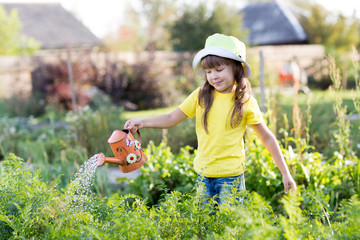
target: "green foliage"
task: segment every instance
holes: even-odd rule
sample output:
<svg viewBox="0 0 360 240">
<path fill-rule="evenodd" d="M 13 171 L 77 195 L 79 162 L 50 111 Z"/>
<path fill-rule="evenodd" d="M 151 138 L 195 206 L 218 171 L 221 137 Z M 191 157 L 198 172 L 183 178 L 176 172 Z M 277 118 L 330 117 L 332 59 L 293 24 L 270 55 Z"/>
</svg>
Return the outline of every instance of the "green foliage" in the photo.
<svg viewBox="0 0 360 240">
<path fill-rule="evenodd" d="M 150 205 L 156 204 L 161 198 L 165 194 L 170 191 L 190 192 L 194 186 L 196 179 L 196 174 L 193 168 L 192 163 L 195 155 L 189 151 L 193 150 L 188 146 L 184 148 L 181 148 L 179 153 L 174 155 L 170 150 L 170 149 L 163 141 L 157 148 L 152 141 L 150 142 L 145 152 L 148 157 L 147 163 L 141 168 L 142 174 L 134 180 L 130 180 L 129 186 L 128 184 L 123 192 L 128 193 L 132 193 L 140 196 L 148 201 Z M 129 181 L 129 180 L 123 178 L 123 181 Z"/>
<path fill-rule="evenodd" d="M 0 118 L 0 155 L 2 160 L 8 153 L 9 149 L 15 149 L 16 147 L 16 143 L 27 133 L 25 133 L 23 128 L 20 128 L 20 119 L 18 118 L 13 118 L 4 117 Z"/>
<path fill-rule="evenodd" d="M 141 24 L 141 16 L 132 6 L 127 6 L 124 15 L 126 20 L 126 25 L 120 26 L 114 34 L 109 34 L 104 37 L 104 40 L 106 44 L 106 49 L 111 52 L 128 51 L 141 51 L 145 49 L 147 40 L 146 35 L 143 31 Z M 130 5 L 129 2 L 125 4 Z"/>
<path fill-rule="evenodd" d="M 156 66 L 154 51 L 149 51 L 144 59 L 133 64 L 111 60 L 106 61 L 106 66 L 98 67 L 89 54 L 87 58 L 80 58 L 72 62 L 72 66 L 74 70 L 75 85 L 74 87 L 77 105 L 83 107 L 88 106 L 111 105 L 124 106 L 129 109 L 145 109 L 168 106 L 172 105 L 177 100 L 178 94 L 171 85 L 174 83 L 168 79 L 158 79 L 158 72 L 163 70 Z M 32 71 L 32 81 L 35 92 L 36 100 L 55 107 L 61 111 L 75 110 L 72 104 L 72 92 L 68 77 L 67 59 L 58 58 L 59 62 L 42 64 Z M 14 102 L 14 107 L 20 106 L 19 102 Z M 34 109 L 35 113 L 42 109 Z M 39 104 L 38 108 L 44 108 Z M 88 86 L 92 86 L 91 90 Z"/>
<path fill-rule="evenodd" d="M 333 140 L 333 134 L 337 132 L 337 116 L 334 111 L 335 97 L 329 90 L 325 91 L 321 91 L 313 90 L 309 95 L 302 94 L 298 96 L 300 112 L 303 116 L 302 122 L 303 126 L 301 130 L 303 134 L 307 131 L 310 133 L 308 137 L 309 143 L 318 152 L 330 157 L 333 155 L 334 150 L 339 151 L 336 141 Z M 293 124 L 282 119 L 285 114 L 287 119 L 292 119 L 293 97 L 291 96 L 283 96 L 277 95 L 274 100 L 275 104 L 271 108 L 272 114 L 277 118 L 276 125 L 276 129 L 279 129 L 278 134 L 278 139 L 283 139 L 285 133 L 283 132 L 285 129 L 290 137 L 292 133 Z M 341 89 L 343 90 L 337 92 L 338 97 L 343 99 L 342 107 L 346 107 L 346 117 L 357 112 L 353 100 L 360 98 L 360 91 L 352 91 Z M 350 120 L 350 140 L 353 151 L 360 153 L 357 144 L 360 143 L 360 139 L 358 134 L 359 121 L 355 120 Z M 308 124 L 306 123 L 309 119 L 311 120 Z M 309 105 L 311 109 L 307 110 Z M 304 131 L 306 127 L 308 130 Z"/>
<path fill-rule="evenodd" d="M 153 55 L 149 55 L 149 59 L 147 61 L 139 62 L 130 66 L 124 66 L 118 69 L 121 74 L 118 79 L 113 79 L 113 84 L 110 85 L 119 87 L 111 91 L 117 91 L 122 93 L 121 99 L 135 103 L 139 109 L 147 109 L 152 108 L 169 106 L 173 104 L 176 95 L 176 91 L 171 87 L 171 82 L 169 82 L 169 79 L 158 79 L 154 71 L 155 65 Z M 117 84 L 115 83 L 121 81 L 122 85 Z"/>
<path fill-rule="evenodd" d="M 26 37 L 20 33 L 22 28 L 22 24 L 19 18 L 16 10 L 12 10 L 8 15 L 3 7 L 4 6 L 0 5 L 0 55 L 31 55 L 40 48 L 39 44 L 35 39 Z"/>
<path fill-rule="evenodd" d="M 176 14 L 177 10 L 176 1 L 166 0 L 141 0 L 141 4 L 144 6 L 143 10 L 140 14 L 147 19 L 147 23 L 146 34 L 148 37 L 148 48 L 152 49 L 153 48 L 165 50 L 163 49 L 172 49 L 169 40 L 169 35 L 168 31 L 165 27 L 168 22 L 173 20 L 173 16 Z"/>
<path fill-rule="evenodd" d="M 351 157 L 352 154 L 354 154 L 350 146 L 350 122 L 347 118 L 347 106 L 343 106 L 343 99 L 341 95 L 341 84 L 340 71 L 336 67 L 334 58 L 330 58 L 330 74 L 333 85 L 331 89 L 330 89 L 335 101 L 334 107 L 334 111 L 337 116 L 337 121 L 336 123 L 338 132 L 333 135 L 339 147 L 339 151 L 341 155 L 345 155 L 346 158 Z"/>
<path fill-rule="evenodd" d="M 98 104 L 96 110 L 86 108 L 64 114 L 48 107 L 43 119 L 0 117 L 0 148 L 2 155 L 0 165 L 0 238 L 9 239 L 85 239 L 261 239 L 358 239 L 360 234 L 358 230 L 360 209 L 359 199 L 360 185 L 360 167 L 358 154 L 352 153 L 359 142 L 354 138 L 358 133 L 352 130 L 356 122 L 350 121 L 350 128 L 339 123 L 347 121 L 347 115 L 358 111 L 357 92 L 342 92 L 337 82 L 334 86 L 336 97 L 329 92 L 313 93 L 309 101 L 309 95 L 298 95 L 299 109 L 307 112 L 307 116 L 297 115 L 302 121 L 290 121 L 292 105 L 287 108 L 289 115 L 281 115 L 284 119 L 279 131 L 281 135 L 279 143 L 290 170 L 299 188 L 299 192 L 284 195 L 281 175 L 270 155 L 251 128 L 246 133 L 246 185 L 248 190 L 233 196 L 217 211 L 215 216 L 209 214 L 209 206 L 202 206 L 203 198 L 201 188 L 197 188 L 196 175 L 193 169 L 192 162 L 196 154 L 192 147 L 181 148 L 175 153 L 171 147 L 190 143 L 189 136 L 195 136 L 193 119 L 165 132 L 158 131 L 159 146 L 148 140 L 155 138 L 150 129 L 143 129 L 142 133 L 149 143 L 145 150 L 149 160 L 141 169 L 142 175 L 133 180 L 119 178 L 119 185 L 126 187 L 120 190 L 110 188 L 106 174 L 106 166 L 98 169 L 94 182 L 93 191 L 97 193 L 86 196 L 87 201 L 74 211 L 76 183 L 69 181 L 82 164 L 92 155 L 101 151 L 108 155 L 112 155 L 106 140 L 113 129 L 121 129 L 123 116 L 122 109 L 110 107 L 106 104 Z M 311 142 L 314 133 L 322 134 L 327 131 L 328 139 L 336 139 L 329 146 L 326 154 Z M 272 109 L 263 117 L 270 120 L 270 129 L 276 128 L 281 121 L 273 116 L 278 109 Z M 283 98 L 277 101 L 282 107 L 293 102 Z M 8 155 L 12 151 L 25 158 L 26 162 L 12 154 Z M 354 146 L 341 145 L 340 138 Z M 310 126 L 318 121 L 318 125 Z"/>
<path fill-rule="evenodd" d="M 171 36 L 171 40 L 173 43 L 173 48 L 176 50 L 198 50 L 203 48 L 205 40 L 208 36 L 217 32 L 237 37 L 246 40 L 244 30 L 241 30 L 241 17 L 239 13 L 227 6 L 224 2 L 217 1 L 212 11 L 209 10 L 208 3 L 202 2 L 194 8 L 193 6 L 187 6 L 180 17 L 172 24 L 169 25 L 169 29 Z"/>
<path fill-rule="evenodd" d="M 78 112 L 70 112 L 66 114 L 62 114 L 51 108 L 48 108 L 46 114 L 43 118 L 41 123 L 37 123 L 35 119 L 31 118 L 0 118 L 0 124 L 1 128 L 0 133 L 0 159 L 4 159 L 10 151 L 23 158 L 36 169 L 40 169 L 41 177 L 46 181 L 51 181 L 59 177 L 60 181 L 59 186 L 64 187 L 79 168 L 82 163 L 86 161 L 89 157 L 97 153 L 102 152 L 108 156 L 112 155 L 107 139 L 111 134 L 114 129 L 121 129 L 121 124 L 117 122 L 120 117 L 122 110 L 121 108 L 107 109 L 100 108 L 96 111 L 89 108 L 78 109 Z M 107 184 L 106 172 L 99 172 L 94 187 L 98 193 L 106 195 L 110 192 L 110 188 L 104 188 L 104 184 Z"/>
<path fill-rule="evenodd" d="M 308 36 L 310 43 L 317 44 L 321 44 L 325 45 L 329 49 L 336 49 L 342 51 L 347 51 L 351 50 L 352 46 L 357 46 L 360 42 L 358 37 L 359 33 L 359 20 L 355 18 L 347 18 L 339 14 L 334 22 L 332 15 L 319 5 L 314 4 L 311 9 L 311 16 L 307 18 L 308 17 L 303 17 L 301 21 L 303 27 Z"/>
<path fill-rule="evenodd" d="M 325 155 L 320 152 L 316 151 L 314 147 L 310 145 L 308 140 L 311 136 L 305 133 L 309 130 L 302 132 L 297 139 L 292 135 L 293 129 L 288 126 L 280 129 L 282 142 L 280 144 L 285 159 L 299 187 L 315 192 L 317 195 L 322 194 L 329 197 L 325 202 L 329 211 L 336 211 L 341 203 L 342 199 L 348 199 L 359 191 L 359 160 L 354 153 L 346 155 L 346 152 L 340 153 L 339 148 L 335 145 L 331 146 L 331 154 Z M 246 140 L 247 161 L 248 171 L 246 172 L 247 188 L 255 191 L 266 198 L 273 207 L 279 206 L 279 195 L 283 193 L 283 189 L 281 176 L 270 155 L 262 144 L 252 131 L 248 131 Z M 300 129 L 305 129 L 309 127 L 302 125 Z M 311 134 L 316 130 L 310 130 Z M 332 123 L 330 121 L 327 127 Z M 270 188 L 275 191 L 269 191 Z M 285 122 L 285 126 L 289 123 Z M 300 143 L 300 147 L 296 146 Z M 310 201 L 306 198 L 306 202 Z M 310 120 L 309 123 L 315 120 Z"/>
<path fill-rule="evenodd" d="M 37 117 L 42 115 L 43 113 L 44 115 L 44 102 L 42 101 L 38 101 L 37 99 L 33 98 L 22 98 L 22 96 L 13 96 L 7 99 L 1 99 L 0 104 L 0 117 L 10 117 L 14 118 L 19 117 L 25 118 L 29 116 L 33 116 Z"/>
<path fill-rule="evenodd" d="M 339 240 L 340 238 L 347 239 L 358 239 L 360 236 L 360 229 L 354 226 L 359 226 L 360 222 L 359 223 L 360 217 L 359 219 L 360 213 L 360 205 L 359 196 L 357 195 L 353 195 L 349 201 L 343 203 L 338 218 L 339 221 L 335 224 L 334 228 L 336 235 L 336 236 Z M 347 224 L 347 222 L 350 222 L 354 224 Z"/>
<path fill-rule="evenodd" d="M 130 3 L 126 1 L 125 15 L 126 23 L 118 28 L 116 32 L 105 37 L 108 49 L 115 51 L 138 51 L 159 49 L 160 50 L 168 50 L 172 48 L 169 39 L 169 35 L 168 31 L 165 27 L 167 23 L 172 21 L 177 10 L 178 9 L 176 1 L 162 0 L 141 0 L 138 5 L 142 8 L 135 7 Z"/>
<path fill-rule="evenodd" d="M 33 174 L 23 166 L 23 160 L 17 157 L 13 154 L 11 154 L 1 166 L 0 173 L 0 187 L 1 191 L 0 204 L 0 233 L 1 239 L 7 239 L 11 237 L 16 238 L 41 238 L 47 226 L 52 224 L 51 219 L 43 216 L 43 214 L 45 209 L 52 204 L 53 198 L 58 193 L 55 187 L 58 183 L 58 179 L 48 186 L 48 185 L 39 180 L 39 171 Z"/>
<path fill-rule="evenodd" d="M 259 194 L 246 191 L 233 195 L 228 199 L 228 204 L 224 204 L 214 215 L 210 215 L 206 206 L 202 205 L 203 197 L 200 187 L 196 192 L 182 193 L 175 191 L 164 195 L 163 199 L 156 205 L 149 208 L 146 201 L 133 194 L 124 195 L 114 194 L 107 198 L 100 198 L 89 194 L 88 199 L 92 204 L 92 208 L 84 208 L 73 211 L 66 200 L 74 193 L 65 190 L 57 190 L 58 179 L 49 185 L 39 180 L 38 173 L 34 174 L 24 168 L 23 160 L 12 154 L 0 166 L 0 187 L 1 191 L 0 202 L 0 239 L 345 239 L 356 239 L 360 237 L 359 227 L 360 201 L 356 194 L 348 201 L 343 202 L 335 220 L 330 225 L 328 221 L 323 222 L 323 216 L 319 215 L 317 210 L 322 208 L 322 196 L 317 196 L 320 201 L 314 201 L 302 210 L 301 206 L 308 193 L 294 192 L 282 198 L 282 213 L 274 214 L 272 209 Z"/>
</svg>

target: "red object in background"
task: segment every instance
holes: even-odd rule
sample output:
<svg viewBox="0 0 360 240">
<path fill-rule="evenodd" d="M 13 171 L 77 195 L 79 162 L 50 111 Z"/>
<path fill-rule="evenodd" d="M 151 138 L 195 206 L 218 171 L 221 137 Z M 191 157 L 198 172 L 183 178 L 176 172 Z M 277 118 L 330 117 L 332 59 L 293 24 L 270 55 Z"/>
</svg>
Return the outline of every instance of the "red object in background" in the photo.
<svg viewBox="0 0 360 240">
<path fill-rule="evenodd" d="M 292 60 L 282 66 L 279 70 L 278 75 L 279 73 L 279 78 L 280 86 L 284 87 L 286 85 L 294 85 L 294 83 L 300 81 L 300 75 L 301 73 L 299 65 L 293 60 Z"/>
<path fill-rule="evenodd" d="M 279 73 L 279 78 L 281 87 L 282 86 L 287 85 L 291 85 L 295 82 L 295 78 L 293 74 L 289 74 L 286 72 L 280 70 Z"/>
<path fill-rule="evenodd" d="M 60 100 L 71 100 L 71 88 L 69 83 L 59 83 L 61 84 L 57 84 L 54 89 L 55 90 L 55 94 L 59 97 Z"/>
<path fill-rule="evenodd" d="M 70 110 L 74 110 L 72 104 L 72 93 L 70 83 L 60 83 L 55 85 L 54 90 L 53 96 L 57 101 L 59 104 L 63 105 L 64 108 Z M 83 106 L 87 105 L 90 101 L 91 99 L 83 92 L 85 91 L 77 90 L 75 94 L 76 101 L 79 106 Z"/>
</svg>

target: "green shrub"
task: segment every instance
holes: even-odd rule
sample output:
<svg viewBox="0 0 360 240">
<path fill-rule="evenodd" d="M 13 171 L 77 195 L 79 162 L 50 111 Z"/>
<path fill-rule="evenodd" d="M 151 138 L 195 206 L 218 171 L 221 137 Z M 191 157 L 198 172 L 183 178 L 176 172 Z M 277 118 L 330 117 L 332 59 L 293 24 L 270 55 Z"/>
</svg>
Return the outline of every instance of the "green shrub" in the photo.
<svg viewBox="0 0 360 240">
<path fill-rule="evenodd" d="M 10 154 L 9 158 L 5 161 L 1 167 L 0 178 L 0 187 L 1 191 L 0 204 L 0 231 L 1 239 L 7 239 L 11 237 L 18 238 L 41 238 L 45 231 L 47 226 L 52 224 L 51 219 L 46 217 L 43 215 L 44 209 L 51 205 L 54 196 L 58 195 L 58 190 L 55 189 L 58 180 L 49 185 L 49 186 L 40 180 L 39 171 L 34 174 L 27 170 L 23 167 L 23 160 L 17 157 L 13 154 Z"/>
<path fill-rule="evenodd" d="M 25 169 L 23 160 L 12 154 L 0 164 L 0 239 L 7 239 L 180 239 L 353 239 L 358 239 L 360 235 L 359 227 L 360 202 L 357 195 L 352 196 L 350 200 L 343 202 L 339 210 L 335 213 L 329 212 L 323 204 L 327 201 L 325 195 L 317 195 L 310 191 L 303 193 L 292 192 L 281 199 L 281 211 L 276 215 L 266 200 L 257 193 L 246 191 L 234 195 L 229 198 L 229 204 L 224 204 L 214 215 L 210 215 L 207 207 L 200 204 L 203 200 L 200 189 L 186 193 L 175 191 L 166 194 L 157 204 L 149 208 L 146 201 L 133 194 L 124 195 L 114 194 L 106 198 L 102 198 L 90 193 L 87 197 L 91 207 L 72 209 L 67 199 L 76 193 L 76 185 L 68 185 L 65 189 L 57 190 L 58 179 L 48 185 L 39 179 L 39 172 L 32 174 L 29 170 Z M 305 198 L 312 199 L 304 205 Z M 335 215 L 333 222 L 328 215 Z"/>
<path fill-rule="evenodd" d="M 145 165 L 141 168 L 142 174 L 134 180 L 120 179 L 120 181 L 130 182 L 129 183 L 124 190 L 124 193 L 133 193 L 147 200 L 150 205 L 156 204 L 161 198 L 165 194 L 170 191 L 190 192 L 194 188 L 196 179 L 196 174 L 193 168 L 193 160 L 195 156 L 191 151 L 191 147 L 181 148 L 179 154 L 173 154 L 168 146 L 163 141 L 159 146 L 155 146 L 153 142 L 150 142 L 144 153 L 148 156 L 148 160 Z"/>
</svg>

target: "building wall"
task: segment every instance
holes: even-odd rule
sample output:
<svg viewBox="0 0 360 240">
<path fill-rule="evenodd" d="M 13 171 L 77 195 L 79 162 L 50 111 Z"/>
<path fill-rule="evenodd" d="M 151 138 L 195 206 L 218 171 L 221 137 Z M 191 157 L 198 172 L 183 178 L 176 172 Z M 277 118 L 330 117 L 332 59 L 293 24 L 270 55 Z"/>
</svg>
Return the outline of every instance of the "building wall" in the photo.
<svg viewBox="0 0 360 240">
<path fill-rule="evenodd" d="M 0 59 L 0 97 L 9 98 L 13 96 L 22 97 L 26 97 L 30 96 L 32 91 L 31 74 L 32 68 L 33 70 L 32 58 L 28 57 L 22 57 L 2 56 Z"/>
</svg>

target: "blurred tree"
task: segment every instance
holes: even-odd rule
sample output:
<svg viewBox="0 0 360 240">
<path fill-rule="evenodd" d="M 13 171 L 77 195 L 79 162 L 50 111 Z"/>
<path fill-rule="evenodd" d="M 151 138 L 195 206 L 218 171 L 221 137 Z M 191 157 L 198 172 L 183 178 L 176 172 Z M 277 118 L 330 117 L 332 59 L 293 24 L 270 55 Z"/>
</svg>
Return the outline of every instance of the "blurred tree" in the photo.
<svg viewBox="0 0 360 240">
<path fill-rule="evenodd" d="M 201 2 L 198 6 L 194 7 L 188 5 L 184 5 L 184 10 L 182 13 L 174 23 L 168 25 L 174 50 L 197 50 L 203 48 L 205 40 L 209 35 L 217 32 L 229 35 L 232 35 L 247 42 L 247 30 L 242 30 L 241 17 L 237 10 L 228 6 L 224 3 L 218 0 L 211 11 L 207 2 Z"/>
<path fill-rule="evenodd" d="M 122 51 L 140 51 L 145 49 L 147 38 L 145 33 L 141 24 L 141 20 L 140 13 L 137 11 L 127 2 L 125 13 L 126 24 L 119 26 L 114 32 L 110 32 L 107 36 L 105 36 L 104 40 L 109 51 L 117 52 Z"/>
<path fill-rule="evenodd" d="M 342 15 L 341 14 L 335 17 L 330 14 L 329 12 L 319 5 L 312 5 L 311 10 L 311 16 L 307 18 L 304 17 L 301 19 L 301 23 L 304 29 L 308 36 L 309 42 L 315 44 L 322 44 L 329 50 L 334 49 L 342 51 L 350 51 L 352 48 L 352 46 L 356 46 L 360 43 L 359 32 L 359 20 L 354 17 L 350 18 L 347 18 Z"/>
<path fill-rule="evenodd" d="M 105 41 L 110 50 L 117 51 L 138 51 L 146 49 L 168 50 L 172 48 L 169 42 L 170 35 L 165 25 L 174 20 L 176 12 L 178 8 L 177 1 L 171 0 L 140 0 L 138 1 L 127 2 L 125 17 L 126 24 L 122 25 L 114 32 L 105 37 Z"/>
<path fill-rule="evenodd" d="M 246 2 L 247 4 L 258 3 L 273 2 L 273 0 L 246 0 Z"/>
<path fill-rule="evenodd" d="M 19 18 L 16 10 L 12 10 L 8 15 L 2 5 L 0 5 L 0 55 L 31 55 L 40 48 L 40 44 L 33 38 L 29 38 L 21 34 L 20 32 L 22 28 L 22 24 Z"/>
<path fill-rule="evenodd" d="M 332 25 L 333 31 L 329 38 L 328 40 L 327 38 L 327 44 L 328 46 L 332 46 L 340 50 L 343 50 L 348 52 L 352 50 L 352 47 L 357 45 L 360 43 L 360 39 L 358 29 L 360 25 L 360 21 L 354 17 L 350 18 L 346 18 L 345 16 L 341 15 L 339 15 L 336 22 Z"/>
<path fill-rule="evenodd" d="M 305 10 L 309 10 L 311 9 L 312 1 L 310 0 L 289 0 L 289 2 L 298 7 Z"/>
<path fill-rule="evenodd" d="M 148 44 L 147 48 L 153 49 L 168 50 L 172 48 L 169 42 L 170 36 L 168 29 L 164 26 L 175 20 L 175 15 L 178 9 L 178 5 L 179 1 L 175 0 L 141 0 L 143 7 L 142 15 L 145 16 L 147 28 Z"/>
</svg>

